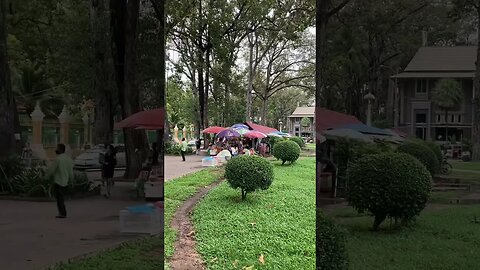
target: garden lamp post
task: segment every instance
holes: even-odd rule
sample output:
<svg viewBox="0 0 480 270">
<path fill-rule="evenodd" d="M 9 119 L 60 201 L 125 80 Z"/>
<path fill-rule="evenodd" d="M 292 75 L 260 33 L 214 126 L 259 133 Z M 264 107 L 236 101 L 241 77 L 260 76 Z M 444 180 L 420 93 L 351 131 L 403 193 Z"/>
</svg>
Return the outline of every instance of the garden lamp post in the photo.
<svg viewBox="0 0 480 270">
<path fill-rule="evenodd" d="M 374 99 L 375 101 L 375 96 L 370 92 L 364 96 L 364 99 L 367 100 L 368 104 L 367 111 L 367 125 L 370 126 L 371 126 L 371 114 L 372 106 L 371 108 L 372 102 Z"/>
<path fill-rule="evenodd" d="M 282 132 L 282 127 L 283 123 L 280 119 L 279 121 L 279 128 L 280 130 L 278 131 Z"/>
</svg>

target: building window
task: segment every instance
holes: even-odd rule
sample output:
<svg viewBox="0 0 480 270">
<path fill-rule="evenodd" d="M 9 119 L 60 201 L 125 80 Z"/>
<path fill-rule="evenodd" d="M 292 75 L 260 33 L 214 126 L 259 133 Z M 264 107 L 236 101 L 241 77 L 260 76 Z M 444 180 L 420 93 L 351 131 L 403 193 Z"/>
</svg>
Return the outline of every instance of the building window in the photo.
<svg viewBox="0 0 480 270">
<path fill-rule="evenodd" d="M 462 123 L 462 115 L 460 114 L 458 114 L 457 118 L 457 122 L 460 123 Z"/>
<path fill-rule="evenodd" d="M 444 118 L 442 114 L 437 114 L 436 117 L 436 123 L 442 123 L 443 122 L 443 118 Z"/>
<path fill-rule="evenodd" d="M 450 121 L 451 123 L 455 123 L 455 116 L 456 115 L 452 114 L 450 116 Z"/>
<path fill-rule="evenodd" d="M 426 138 L 426 128 L 422 127 L 417 127 L 416 130 L 416 137 L 420 139 L 425 140 Z"/>
<path fill-rule="evenodd" d="M 416 80 L 416 85 L 415 92 L 421 94 L 426 94 L 427 92 L 427 85 L 428 83 L 426 79 Z"/>
<path fill-rule="evenodd" d="M 417 113 L 416 116 L 416 123 L 427 123 L 427 117 L 425 113 Z"/>
</svg>

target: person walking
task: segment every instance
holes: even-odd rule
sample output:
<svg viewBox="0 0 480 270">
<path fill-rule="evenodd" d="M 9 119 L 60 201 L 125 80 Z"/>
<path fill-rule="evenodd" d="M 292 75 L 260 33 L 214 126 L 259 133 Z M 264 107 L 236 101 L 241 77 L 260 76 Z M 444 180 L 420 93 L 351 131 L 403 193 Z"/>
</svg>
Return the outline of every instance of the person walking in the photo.
<svg viewBox="0 0 480 270">
<path fill-rule="evenodd" d="M 56 199 L 57 204 L 57 208 L 59 213 L 56 218 L 67 218 L 67 213 L 64 201 L 65 191 L 68 184 L 72 182 L 74 177 L 73 170 L 73 162 L 71 158 L 64 153 L 66 148 L 64 144 L 58 144 L 55 152 L 57 155 L 56 159 L 50 164 L 47 170 L 46 176 L 49 180 L 53 178 L 54 184 L 54 191 Z"/>
<path fill-rule="evenodd" d="M 196 154 L 199 155 L 200 153 L 201 144 L 201 140 L 199 137 L 196 141 Z"/>
<path fill-rule="evenodd" d="M 187 150 L 188 145 L 185 139 L 186 138 L 182 138 L 181 147 L 181 152 L 182 160 L 185 161 L 186 161 L 185 156 L 185 154 Z"/>
<path fill-rule="evenodd" d="M 111 188 L 113 184 L 113 182 L 114 170 L 117 163 L 116 158 L 115 148 L 110 144 L 107 145 L 107 150 L 104 156 L 104 160 L 102 162 L 102 178 L 105 180 L 106 184 L 106 193 L 103 195 L 108 199 L 111 195 Z"/>
</svg>

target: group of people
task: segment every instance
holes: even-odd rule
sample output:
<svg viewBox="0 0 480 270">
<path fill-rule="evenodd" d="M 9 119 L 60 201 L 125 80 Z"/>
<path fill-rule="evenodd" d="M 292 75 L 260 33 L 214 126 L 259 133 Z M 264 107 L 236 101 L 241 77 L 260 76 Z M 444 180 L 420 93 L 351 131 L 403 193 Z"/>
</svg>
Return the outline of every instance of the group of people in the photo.
<svg viewBox="0 0 480 270">
<path fill-rule="evenodd" d="M 230 141 L 225 138 L 217 138 L 214 143 L 211 143 L 208 148 L 210 156 L 214 156 L 223 152 L 228 151 L 230 155 L 228 156 L 249 155 L 254 155 L 258 152 L 255 149 L 255 145 L 252 140 L 246 138 L 242 138 L 231 140 Z M 260 151 L 260 146 L 256 148 Z"/>
</svg>

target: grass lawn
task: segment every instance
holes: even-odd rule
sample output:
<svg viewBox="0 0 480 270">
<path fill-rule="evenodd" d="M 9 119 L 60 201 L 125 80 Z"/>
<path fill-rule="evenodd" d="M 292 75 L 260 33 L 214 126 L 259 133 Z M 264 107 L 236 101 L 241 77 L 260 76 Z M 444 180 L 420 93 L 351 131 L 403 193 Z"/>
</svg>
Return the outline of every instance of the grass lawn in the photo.
<svg viewBox="0 0 480 270">
<path fill-rule="evenodd" d="M 473 162 L 453 161 L 449 161 L 450 164 L 452 164 L 453 169 L 466 170 L 478 171 L 480 174 L 480 162 Z"/>
<path fill-rule="evenodd" d="M 102 252 L 97 255 L 80 260 L 65 264 L 63 263 L 47 268 L 50 270 L 107 270 L 111 269 L 128 270 L 156 270 L 162 268 L 161 251 L 162 241 L 161 237 L 148 237 L 139 240 L 124 244 L 117 248 L 108 251 Z"/>
<path fill-rule="evenodd" d="M 388 270 L 432 269 L 445 270 L 462 270 L 479 269 L 478 252 L 480 248 L 480 224 L 471 222 L 475 216 L 480 217 L 480 206 L 460 206 L 434 205 L 432 210 L 424 211 L 413 226 L 397 230 L 388 230 L 389 222 L 384 223 L 380 232 L 374 232 L 370 230 L 373 221 L 372 217 L 357 214 L 352 208 L 339 209 L 326 214 L 334 218 L 347 232 L 347 248 L 349 257 L 350 269 L 361 270 L 379 269 Z"/>
<path fill-rule="evenodd" d="M 253 266 L 246 269 L 315 269 L 315 158 L 303 158 L 290 166 L 281 166 L 279 162 L 273 161 L 275 178 L 271 186 L 268 190 L 248 194 L 246 201 L 242 202 L 239 190 L 232 190 L 226 181 L 214 189 L 201 201 L 194 211 L 193 220 L 196 231 L 197 248 L 209 269 L 242 269 Z M 263 253 L 264 264 L 260 263 L 260 258 Z"/>
<path fill-rule="evenodd" d="M 453 169 L 450 174 L 448 174 L 449 177 L 461 179 L 463 183 L 479 183 L 480 181 L 480 170 L 479 172 L 469 171 L 461 171 L 454 169 Z"/>
<path fill-rule="evenodd" d="M 305 148 L 309 150 L 315 150 L 316 148 L 316 144 L 314 143 L 307 143 L 306 145 L 305 143 Z"/>
<path fill-rule="evenodd" d="M 177 234 L 170 226 L 171 221 L 177 208 L 182 205 L 182 203 L 192 196 L 202 188 L 218 180 L 223 174 L 222 169 L 208 169 L 184 176 L 174 180 L 166 182 L 164 187 L 165 199 L 165 211 L 164 215 L 165 225 L 165 230 L 164 234 L 165 240 L 165 258 L 168 259 L 173 255 L 174 249 L 174 244 Z"/>
</svg>

